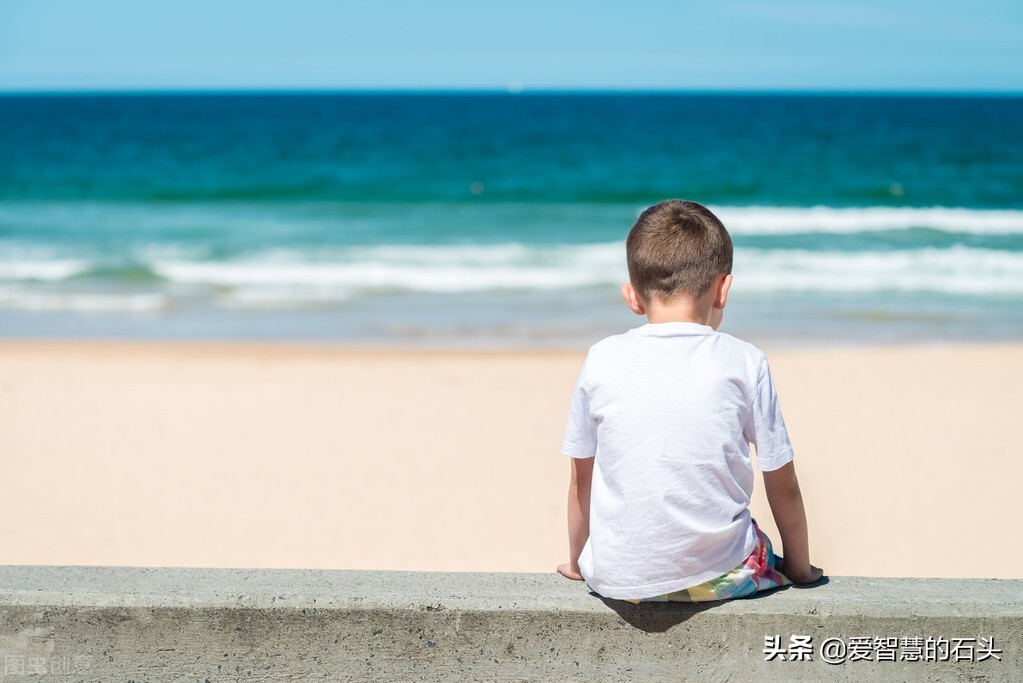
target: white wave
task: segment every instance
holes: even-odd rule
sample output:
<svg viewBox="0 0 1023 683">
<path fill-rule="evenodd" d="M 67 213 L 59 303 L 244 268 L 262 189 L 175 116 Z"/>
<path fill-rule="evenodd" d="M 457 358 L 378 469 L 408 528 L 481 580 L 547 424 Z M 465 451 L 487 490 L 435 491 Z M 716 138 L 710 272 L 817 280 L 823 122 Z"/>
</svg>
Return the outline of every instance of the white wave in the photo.
<svg viewBox="0 0 1023 683">
<path fill-rule="evenodd" d="M 157 273 L 168 279 L 185 283 L 199 283 L 224 286 L 266 285 L 309 286 L 331 286 L 365 290 L 409 290 L 435 292 L 457 292 L 493 289 L 552 289 L 603 284 L 609 281 L 607 273 L 560 269 L 556 267 L 501 267 L 481 268 L 450 266 L 415 266 L 381 263 L 359 263 L 331 265 L 311 264 L 301 266 L 188 263 L 178 262 L 153 266 Z"/>
<path fill-rule="evenodd" d="M 913 207 L 870 207 L 840 208 L 820 206 L 810 208 L 758 206 L 715 206 L 710 208 L 732 234 L 751 235 L 820 233 L 842 234 L 923 228 L 955 233 L 978 234 L 1023 234 L 1023 210 L 988 210 L 942 207 L 919 208 Z"/>
<path fill-rule="evenodd" d="M 510 227 L 547 220 L 573 232 L 595 221 L 605 226 L 631 220 L 646 207 L 636 205 L 510 202 L 481 205 L 423 203 L 404 207 L 400 212 L 387 203 L 296 203 L 270 207 L 261 204 L 197 202 L 160 206 L 138 203 L 76 201 L 72 202 L 0 202 L 0 223 L 31 231 L 43 229 L 61 234 L 70 228 L 76 234 L 105 231 L 114 228 L 139 235 L 212 230 L 213 234 L 292 234 L 296 228 L 310 228 L 317 231 L 373 226 L 388 230 L 407 224 L 409 215 L 417 215 L 428 234 L 431 225 L 453 221 L 464 230 L 484 224 Z M 922 228 L 969 234 L 1023 234 L 1023 209 L 983 209 L 943 206 L 917 207 L 870 206 L 862 207 L 746 205 L 711 205 L 712 209 L 733 234 L 847 233 Z M 183 243 L 168 248 L 203 250 L 208 245 L 187 245 Z"/>
<path fill-rule="evenodd" d="M 87 271 L 90 266 L 89 262 L 84 260 L 54 259 L 52 260 L 0 260 L 0 280 L 27 280 L 60 281 Z"/>
<path fill-rule="evenodd" d="M 168 249 L 151 251 L 144 263 L 168 281 L 160 294 L 138 293 L 125 289 L 106 294 L 65 288 L 57 293 L 47 288 L 88 268 L 88 262 L 65 259 L 0 262 L 0 282 L 20 283 L 21 287 L 0 292 L 0 306 L 30 310 L 108 310 L 139 311 L 163 309 L 182 289 L 208 297 L 219 306 L 237 308 L 294 308 L 326 306 L 369 292 L 420 292 L 453 293 L 497 290 L 554 292 L 565 289 L 616 286 L 627 279 L 623 242 L 542 246 L 511 243 L 489 245 L 348 247 L 266 250 L 228 261 L 208 261 Z M 855 252 L 737 248 L 734 270 L 737 292 L 876 292 L 891 291 L 978 295 L 1023 296 L 1023 253 L 958 246 L 953 248 Z"/>
<path fill-rule="evenodd" d="M 496 289 L 550 289 L 592 286 L 620 280 L 625 274 L 623 244 L 614 243 L 576 246 L 532 247 L 517 244 L 441 247 L 391 246 L 356 248 L 338 253 L 333 262 L 324 262 L 322 252 L 313 261 L 303 260 L 299 254 L 279 250 L 248 259 L 228 262 L 156 261 L 149 265 L 156 274 L 174 282 L 234 287 L 275 285 L 279 287 L 329 287 L 359 290 L 406 290 L 436 292 L 457 292 Z"/>
<path fill-rule="evenodd" d="M 891 291 L 981 295 L 1023 295 L 1023 254 L 985 249 L 955 247 L 948 249 L 925 249 L 885 252 L 816 252 L 800 250 L 737 250 L 733 271 L 736 286 L 759 292 L 874 292 Z"/>
<path fill-rule="evenodd" d="M 163 261 L 150 264 L 154 271 L 172 282 L 235 289 L 225 297 L 234 300 L 232 305 L 259 305 L 259 301 L 326 301 L 365 291 L 462 292 L 493 290 L 550 290 L 617 285 L 627 279 L 623 244 L 559 245 L 546 248 L 511 245 L 448 247 L 385 247 L 353 249 L 335 254 L 333 260 L 301 261 L 299 254 L 281 251 L 237 261 L 221 262 Z M 945 249 L 925 248 L 913 250 L 857 252 L 737 249 L 734 270 L 736 281 L 749 291 L 838 292 L 913 291 L 955 294 L 1023 294 L 1023 253 L 963 247 Z"/>
<path fill-rule="evenodd" d="M 217 305 L 226 308 L 264 310 L 271 309 L 292 310 L 323 307 L 336 304 L 350 298 L 354 292 L 350 288 L 338 287 L 253 286 L 234 288 L 217 296 Z"/>
<path fill-rule="evenodd" d="M 165 295 L 149 293 L 136 293 L 104 294 L 80 292 L 40 292 L 22 287 L 0 288 L 0 308 L 33 311 L 118 312 L 138 313 L 156 311 L 166 308 L 169 304 L 169 299 Z"/>
</svg>

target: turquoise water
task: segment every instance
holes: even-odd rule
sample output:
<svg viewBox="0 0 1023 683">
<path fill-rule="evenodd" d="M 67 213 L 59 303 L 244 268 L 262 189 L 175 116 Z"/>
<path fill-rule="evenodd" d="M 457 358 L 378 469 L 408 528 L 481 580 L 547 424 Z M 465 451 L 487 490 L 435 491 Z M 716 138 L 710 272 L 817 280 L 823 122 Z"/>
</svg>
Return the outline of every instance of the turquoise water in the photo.
<svg viewBox="0 0 1023 683">
<path fill-rule="evenodd" d="M 623 239 L 639 211 L 657 200 L 680 196 L 710 205 L 726 223 L 736 244 L 735 285 L 723 329 L 765 343 L 1023 339 L 1023 99 L 919 96 L 326 94 L 322 95 L 0 96 L 0 336 L 281 338 L 393 343 L 579 344 L 639 322 L 618 301 L 617 287 L 625 277 Z"/>
</svg>

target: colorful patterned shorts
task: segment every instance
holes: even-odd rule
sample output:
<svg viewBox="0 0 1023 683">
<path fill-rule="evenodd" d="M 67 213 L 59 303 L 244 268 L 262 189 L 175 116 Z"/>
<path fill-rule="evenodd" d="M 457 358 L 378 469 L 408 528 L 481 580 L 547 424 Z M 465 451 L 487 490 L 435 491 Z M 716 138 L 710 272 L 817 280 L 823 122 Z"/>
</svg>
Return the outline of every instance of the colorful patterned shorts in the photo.
<svg viewBox="0 0 1023 683">
<path fill-rule="evenodd" d="M 758 539 L 756 547 L 743 563 L 723 575 L 696 586 L 671 593 L 647 598 L 626 600 L 633 603 L 678 601 L 683 602 L 698 602 L 724 600 L 749 596 L 758 592 L 792 584 L 791 580 L 774 568 L 782 558 L 774 554 L 770 539 L 764 534 L 753 519 L 754 529 Z"/>
</svg>

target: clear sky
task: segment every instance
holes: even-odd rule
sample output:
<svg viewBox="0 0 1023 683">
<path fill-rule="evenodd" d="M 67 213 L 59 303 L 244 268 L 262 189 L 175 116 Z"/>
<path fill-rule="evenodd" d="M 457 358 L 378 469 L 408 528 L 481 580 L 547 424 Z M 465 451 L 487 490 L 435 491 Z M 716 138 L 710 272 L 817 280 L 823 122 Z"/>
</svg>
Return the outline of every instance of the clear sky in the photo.
<svg viewBox="0 0 1023 683">
<path fill-rule="evenodd" d="M 650 89 L 945 90 L 1023 91 L 1023 3 L 1019 0 L 826 0 L 799 2 L 640 0 L 613 3 L 546 0 L 433 0 L 0 0 L 0 90 L 243 89 Z"/>
</svg>

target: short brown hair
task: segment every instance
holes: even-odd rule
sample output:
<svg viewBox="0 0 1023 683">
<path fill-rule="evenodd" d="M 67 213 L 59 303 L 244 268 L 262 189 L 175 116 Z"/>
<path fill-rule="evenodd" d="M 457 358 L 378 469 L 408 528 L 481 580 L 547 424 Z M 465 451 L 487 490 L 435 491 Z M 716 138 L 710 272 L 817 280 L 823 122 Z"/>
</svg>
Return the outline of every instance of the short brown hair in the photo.
<svg viewBox="0 0 1023 683">
<path fill-rule="evenodd" d="M 648 300 L 655 295 L 666 302 L 682 294 L 695 299 L 705 293 L 719 275 L 731 273 L 733 256 L 732 240 L 720 220 L 707 208 L 697 203 L 675 199 L 661 202 L 647 209 L 641 214 L 629 233 L 626 243 L 628 270 L 632 285 L 643 298 Z"/>
</svg>

